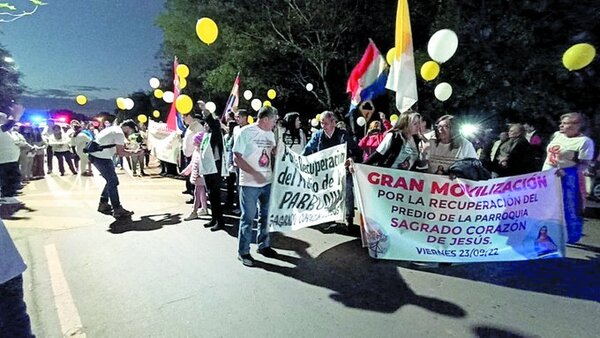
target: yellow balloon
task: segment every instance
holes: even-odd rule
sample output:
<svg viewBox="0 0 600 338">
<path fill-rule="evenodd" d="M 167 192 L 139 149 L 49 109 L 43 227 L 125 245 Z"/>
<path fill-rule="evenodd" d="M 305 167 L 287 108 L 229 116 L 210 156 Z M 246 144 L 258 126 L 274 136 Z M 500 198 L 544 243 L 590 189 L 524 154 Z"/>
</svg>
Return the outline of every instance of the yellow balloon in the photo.
<svg viewBox="0 0 600 338">
<path fill-rule="evenodd" d="M 76 102 L 80 105 L 84 105 L 87 103 L 87 99 L 86 96 L 82 95 L 78 95 L 76 98 Z"/>
<path fill-rule="evenodd" d="M 179 64 L 176 69 L 176 74 L 181 78 L 186 78 L 189 74 L 189 68 L 187 65 L 183 64 Z"/>
<path fill-rule="evenodd" d="M 318 122 L 320 122 L 321 118 L 321 114 L 318 114 L 315 116 L 315 120 Z"/>
<path fill-rule="evenodd" d="M 154 96 L 159 99 L 161 99 L 163 96 L 163 91 L 160 89 L 155 89 L 154 92 Z"/>
<path fill-rule="evenodd" d="M 582 69 L 591 63 L 595 57 L 596 53 L 595 48 L 591 45 L 587 43 L 582 43 L 571 46 L 563 55 L 562 60 L 564 66 L 570 71 Z"/>
<path fill-rule="evenodd" d="M 263 106 L 271 107 L 272 105 L 270 101 L 269 100 L 265 100 L 263 103 Z"/>
<path fill-rule="evenodd" d="M 147 116 L 142 114 L 141 114 L 137 116 L 138 121 L 141 123 L 146 123 L 147 121 Z"/>
<path fill-rule="evenodd" d="M 180 78 L 179 81 L 179 87 L 180 89 L 184 89 L 187 85 L 187 80 L 184 78 Z"/>
<path fill-rule="evenodd" d="M 116 104 L 119 109 L 124 110 L 126 109 L 125 99 L 121 97 L 120 97 L 116 99 Z"/>
<path fill-rule="evenodd" d="M 396 50 L 395 46 L 386 53 L 386 60 L 390 65 L 393 64 L 395 56 Z"/>
<path fill-rule="evenodd" d="M 218 28 L 216 24 L 212 19 L 207 17 L 203 17 L 197 21 L 196 28 L 196 33 L 200 40 L 208 45 L 212 44 L 217 39 L 218 35 Z"/>
<path fill-rule="evenodd" d="M 253 117 L 249 115 L 247 119 L 247 120 L 249 124 L 253 124 L 254 123 L 254 119 Z"/>
<path fill-rule="evenodd" d="M 422 78 L 427 81 L 430 81 L 434 79 L 438 76 L 440 71 L 440 67 L 439 64 L 434 61 L 428 61 L 422 65 L 420 72 Z"/>
<path fill-rule="evenodd" d="M 158 118 L 160 117 L 160 112 L 158 110 L 154 110 L 153 113 L 153 117 Z"/>
<path fill-rule="evenodd" d="M 190 113 L 193 107 L 193 103 L 191 98 L 187 95 L 179 95 L 177 98 L 176 103 L 176 107 L 178 112 L 185 115 Z"/>
<path fill-rule="evenodd" d="M 395 123 L 398 119 L 399 118 L 397 114 L 392 114 L 390 117 L 390 121 L 391 123 Z"/>
<path fill-rule="evenodd" d="M 269 89 L 267 93 L 268 98 L 272 100 L 275 99 L 275 98 L 277 94 L 275 90 L 273 89 Z"/>
</svg>

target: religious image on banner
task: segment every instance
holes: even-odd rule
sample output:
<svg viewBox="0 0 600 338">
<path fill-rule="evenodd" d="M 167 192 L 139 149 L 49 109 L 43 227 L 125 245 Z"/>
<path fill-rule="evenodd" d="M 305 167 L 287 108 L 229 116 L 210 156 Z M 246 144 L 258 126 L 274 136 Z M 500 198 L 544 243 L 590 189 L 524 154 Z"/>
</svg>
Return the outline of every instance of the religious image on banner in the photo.
<svg viewBox="0 0 600 338">
<path fill-rule="evenodd" d="M 275 166 L 271 191 L 269 213 L 269 231 L 290 231 L 328 222 L 342 222 L 345 217 L 345 208 L 346 170 L 344 165 L 346 158 L 346 144 L 335 146 L 307 156 L 299 155 L 280 142 L 275 159 Z"/>
<path fill-rule="evenodd" d="M 372 258 L 430 262 L 463 262 L 512 261 L 565 256 L 566 228 L 564 218 L 561 183 L 552 170 L 517 176 L 478 181 L 459 179 L 450 180 L 448 177 L 356 164 L 354 179 L 359 208 L 364 218 L 363 239 Z"/>
</svg>

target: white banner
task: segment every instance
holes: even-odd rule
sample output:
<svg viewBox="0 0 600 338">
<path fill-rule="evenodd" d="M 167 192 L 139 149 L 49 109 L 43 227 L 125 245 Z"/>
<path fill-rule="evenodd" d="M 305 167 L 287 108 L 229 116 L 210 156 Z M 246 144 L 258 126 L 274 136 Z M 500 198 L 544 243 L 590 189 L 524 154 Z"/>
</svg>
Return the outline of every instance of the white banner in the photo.
<svg viewBox="0 0 600 338">
<path fill-rule="evenodd" d="M 373 258 L 418 261 L 455 262 L 509 261 L 533 259 L 541 257 L 565 257 L 565 230 L 560 179 L 551 171 L 477 182 L 459 179 L 451 180 L 447 177 L 356 164 L 354 177 L 360 209 L 365 221 L 364 234 L 370 253 Z"/>
<path fill-rule="evenodd" d="M 345 201 L 346 171 L 344 165 L 346 158 L 346 144 L 341 145 L 326 149 L 308 156 L 302 156 L 295 153 L 286 146 L 280 143 L 277 152 L 271 192 L 269 214 L 269 231 L 290 231 L 328 222 L 343 221 L 345 213 Z"/>
<path fill-rule="evenodd" d="M 166 124 L 150 120 L 148 127 L 148 146 L 150 149 L 152 155 L 162 161 L 177 164 L 179 163 L 181 144 L 181 137 L 177 132 L 169 130 Z"/>
</svg>

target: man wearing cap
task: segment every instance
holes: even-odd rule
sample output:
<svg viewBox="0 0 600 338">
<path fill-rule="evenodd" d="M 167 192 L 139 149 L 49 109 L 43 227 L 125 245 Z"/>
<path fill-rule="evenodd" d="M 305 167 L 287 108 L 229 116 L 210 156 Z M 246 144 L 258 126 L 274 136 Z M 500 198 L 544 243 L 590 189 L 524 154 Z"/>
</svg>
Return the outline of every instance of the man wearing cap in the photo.
<svg viewBox="0 0 600 338">
<path fill-rule="evenodd" d="M 143 154 L 143 150 L 131 151 L 127 150 L 124 146 L 126 137 L 136 131 L 137 126 L 135 122 L 129 119 L 123 122 L 118 127 L 117 125 L 104 128 L 96 137 L 95 142 L 104 147 L 103 150 L 91 153 L 89 155 L 90 162 L 95 166 L 106 181 L 106 184 L 101 194 L 98 211 L 102 213 L 111 213 L 116 218 L 131 216 L 134 212 L 124 209 L 121 205 L 117 186 L 119 182 L 112 159 L 114 155 L 125 157 Z"/>
</svg>

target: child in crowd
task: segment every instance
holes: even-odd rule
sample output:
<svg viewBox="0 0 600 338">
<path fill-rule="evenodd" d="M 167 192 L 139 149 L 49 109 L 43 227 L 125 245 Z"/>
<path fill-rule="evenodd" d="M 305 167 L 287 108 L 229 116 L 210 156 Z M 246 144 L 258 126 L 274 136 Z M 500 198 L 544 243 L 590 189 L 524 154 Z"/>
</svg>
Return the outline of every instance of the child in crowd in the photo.
<svg viewBox="0 0 600 338">
<path fill-rule="evenodd" d="M 193 139 L 194 145 L 194 150 L 190 164 L 183 170 L 182 174 L 190 177 L 190 182 L 195 185 L 193 209 L 189 216 L 183 219 L 187 221 L 196 219 L 200 216 L 204 216 L 208 215 L 207 208 L 207 196 L 204 178 L 200 173 L 201 162 L 201 147 L 205 132 L 201 131 L 195 135 Z"/>
</svg>

